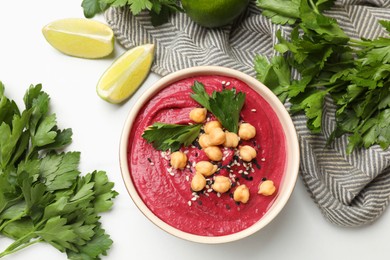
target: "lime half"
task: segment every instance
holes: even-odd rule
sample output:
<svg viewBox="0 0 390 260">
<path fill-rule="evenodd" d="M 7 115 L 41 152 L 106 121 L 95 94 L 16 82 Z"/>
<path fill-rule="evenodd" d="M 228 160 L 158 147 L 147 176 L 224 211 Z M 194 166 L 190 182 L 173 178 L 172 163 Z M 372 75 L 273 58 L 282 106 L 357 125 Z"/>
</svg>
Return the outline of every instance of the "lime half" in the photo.
<svg viewBox="0 0 390 260">
<path fill-rule="evenodd" d="M 97 86 L 97 94 L 103 99 L 111 103 L 120 103 L 128 98 L 140 87 L 150 71 L 154 56 L 154 44 L 145 44 L 133 48 L 127 51 L 114 61 L 110 67 L 106 70 L 100 79 Z"/>
</svg>

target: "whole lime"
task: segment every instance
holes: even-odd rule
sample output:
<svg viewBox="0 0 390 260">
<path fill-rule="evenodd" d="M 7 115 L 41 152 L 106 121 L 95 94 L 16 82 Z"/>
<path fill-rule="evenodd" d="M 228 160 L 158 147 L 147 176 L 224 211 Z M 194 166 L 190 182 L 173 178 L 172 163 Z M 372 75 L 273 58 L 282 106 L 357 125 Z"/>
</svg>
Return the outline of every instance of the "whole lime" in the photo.
<svg viewBox="0 0 390 260">
<path fill-rule="evenodd" d="M 223 26 L 228 24 L 234 21 L 246 8 L 250 0 L 181 0 L 183 8 L 188 16 L 194 21 L 199 24 L 203 26 L 211 28 Z"/>
</svg>

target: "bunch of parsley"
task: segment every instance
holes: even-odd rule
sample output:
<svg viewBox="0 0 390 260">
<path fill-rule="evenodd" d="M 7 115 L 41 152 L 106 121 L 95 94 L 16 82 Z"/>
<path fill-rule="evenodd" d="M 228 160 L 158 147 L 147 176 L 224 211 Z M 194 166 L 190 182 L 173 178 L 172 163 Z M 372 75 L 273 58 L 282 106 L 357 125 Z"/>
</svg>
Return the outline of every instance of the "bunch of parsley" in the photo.
<svg viewBox="0 0 390 260">
<path fill-rule="evenodd" d="M 112 241 L 101 226 L 99 213 L 107 211 L 113 206 L 112 199 L 118 194 L 112 189 L 114 184 L 108 180 L 106 173 L 98 170 L 81 177 L 78 167 L 80 159 L 80 152 L 64 152 L 63 148 L 71 142 L 72 130 L 68 129 L 62 130 L 58 129 L 55 114 L 49 114 L 49 96 L 41 90 L 41 85 L 31 86 L 24 95 L 25 110 L 21 112 L 15 102 L 4 96 L 5 86 L 0 82 L 0 234 L 15 240 L 4 252 L 0 253 L 0 257 L 11 254 L 33 244 L 41 242 L 49 243 L 60 251 L 66 253 L 69 259 L 98 259 L 110 248 Z"/>
<path fill-rule="evenodd" d="M 257 0 L 257 5 L 263 10 L 263 14 L 277 24 L 290 24 L 293 28 L 289 41 L 284 38 L 278 30 L 277 35 L 279 42 L 273 47 L 281 54 L 269 60 L 264 56 L 259 55 L 255 57 L 255 69 L 257 73 L 257 78 L 274 91 L 284 103 L 287 99 L 291 104 L 291 113 L 304 112 L 307 118 L 307 125 L 315 134 L 322 130 L 322 119 L 324 100 L 329 95 L 337 106 L 336 117 L 336 127 L 330 138 L 329 142 L 345 134 L 349 135 L 347 152 L 351 153 L 355 148 L 368 147 L 377 144 L 384 149 L 388 149 L 390 142 L 390 38 L 380 37 L 374 40 L 364 39 L 357 40 L 349 38 L 340 27 L 335 19 L 326 16 L 321 13 L 333 5 L 334 0 Z M 390 21 L 380 21 L 381 25 L 390 33 Z M 291 73 L 293 69 L 299 72 L 299 79 L 291 80 Z"/>
<path fill-rule="evenodd" d="M 97 14 L 103 12 L 110 7 L 129 7 L 133 15 L 138 15 L 141 11 L 148 10 L 151 16 L 151 21 L 154 26 L 157 26 L 167 22 L 170 14 L 176 12 L 176 11 L 183 12 L 182 8 L 177 0 L 83 0 L 81 5 L 82 5 L 84 12 L 84 16 L 88 18 L 92 18 Z"/>
</svg>

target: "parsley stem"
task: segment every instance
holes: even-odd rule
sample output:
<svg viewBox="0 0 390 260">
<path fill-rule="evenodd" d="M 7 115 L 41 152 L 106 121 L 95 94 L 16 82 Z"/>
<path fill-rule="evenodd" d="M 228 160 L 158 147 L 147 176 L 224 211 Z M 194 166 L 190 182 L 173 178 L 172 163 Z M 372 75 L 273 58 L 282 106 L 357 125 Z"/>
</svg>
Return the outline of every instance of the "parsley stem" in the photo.
<svg viewBox="0 0 390 260">
<path fill-rule="evenodd" d="M 25 160 L 28 161 L 29 160 L 31 155 L 34 151 L 35 150 L 35 146 L 34 146 L 30 147 L 30 148 L 27 155 Z"/>
<path fill-rule="evenodd" d="M 364 44 L 366 43 L 364 41 L 352 38 L 349 39 L 349 44 L 355 44 L 359 46 L 366 45 L 370 45 L 371 43 Z"/>
<path fill-rule="evenodd" d="M 27 212 L 22 212 L 22 213 L 15 217 L 7 221 L 3 222 L 3 223 L 0 227 L 0 232 L 2 231 L 5 226 L 9 224 L 22 218 L 26 213 Z"/>
<path fill-rule="evenodd" d="M 32 241 L 29 241 L 36 236 L 34 232 L 31 232 L 20 238 L 7 247 L 1 254 L 0 252 L 0 258 L 4 257 L 5 256 L 16 252 L 33 244 L 44 241 L 41 239 L 36 239 Z"/>
<path fill-rule="evenodd" d="M 316 14 L 321 15 L 321 14 L 312 0 L 309 0 L 309 3 L 313 10 Z"/>
</svg>

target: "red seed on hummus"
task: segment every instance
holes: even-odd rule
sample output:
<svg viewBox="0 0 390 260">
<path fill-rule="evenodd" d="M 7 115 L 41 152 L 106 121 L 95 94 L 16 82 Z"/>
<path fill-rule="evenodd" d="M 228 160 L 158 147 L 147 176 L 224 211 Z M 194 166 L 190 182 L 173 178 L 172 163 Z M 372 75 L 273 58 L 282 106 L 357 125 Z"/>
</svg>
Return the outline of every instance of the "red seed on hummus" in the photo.
<svg viewBox="0 0 390 260">
<path fill-rule="evenodd" d="M 285 166 L 285 138 L 280 124 L 276 115 L 268 103 L 255 91 L 243 82 L 230 77 L 218 76 L 197 76 L 178 81 L 165 88 L 149 100 L 138 115 L 129 137 L 128 162 L 132 180 L 139 195 L 149 209 L 163 221 L 180 230 L 197 235 L 216 236 L 226 235 L 238 232 L 252 225 L 263 217 L 275 198 Z M 240 114 L 240 121 L 246 128 L 245 138 L 240 138 L 234 133 L 228 137 L 229 130 L 219 125 L 219 130 L 215 130 L 208 147 L 213 147 L 219 149 L 218 160 L 212 160 L 206 152 L 207 148 L 199 145 L 199 135 L 192 144 L 180 146 L 180 156 L 186 159 L 186 164 L 179 167 L 171 167 L 171 150 L 161 151 L 157 150 L 142 137 L 145 129 L 157 122 L 169 124 L 194 125 L 191 129 L 197 130 L 196 121 L 190 118 L 190 112 L 197 108 L 204 108 L 191 97 L 191 88 L 196 81 L 203 84 L 207 93 L 233 88 L 237 91 L 245 94 L 245 101 Z M 273 194 L 266 196 L 259 194 L 259 184 L 271 179 L 276 190 Z M 202 123 L 202 127 L 217 120 L 209 111 L 206 121 Z M 236 139 L 228 140 L 232 145 L 224 146 L 228 138 L 236 138 L 239 145 L 235 145 Z M 200 136 L 207 136 L 214 130 L 208 131 Z M 249 157 L 241 158 L 243 153 L 247 152 Z M 210 135 L 206 141 L 210 142 Z"/>
</svg>

